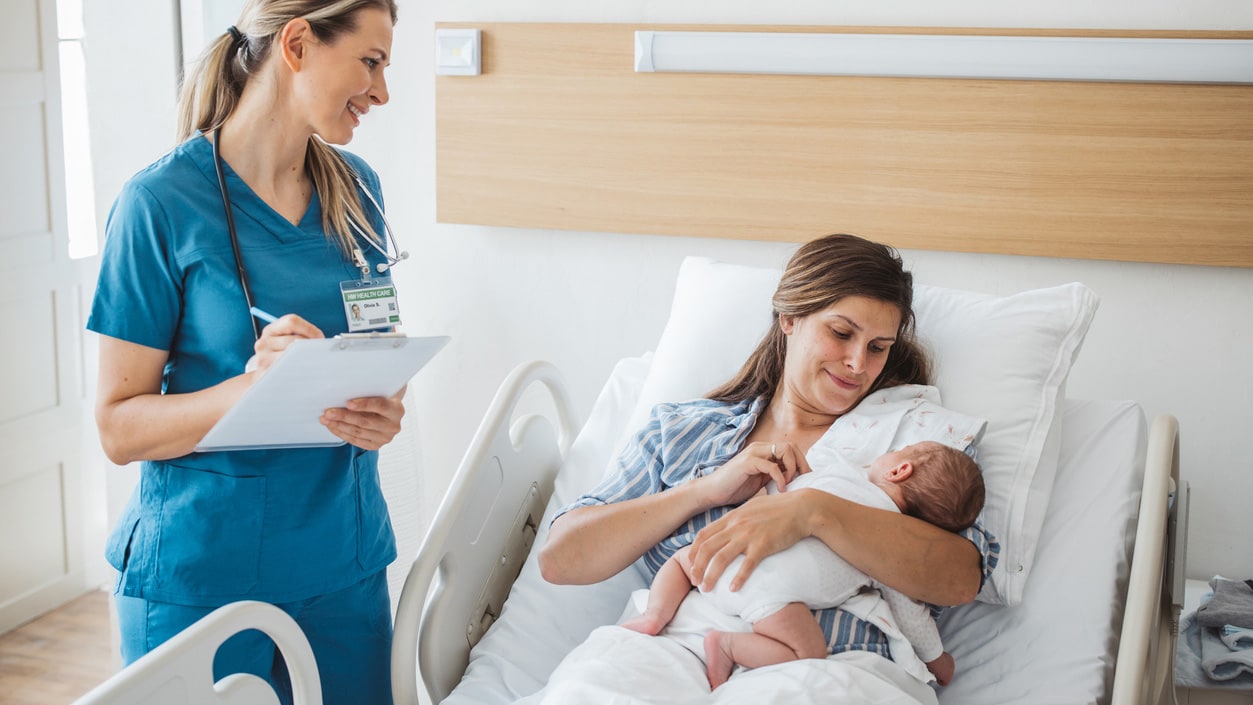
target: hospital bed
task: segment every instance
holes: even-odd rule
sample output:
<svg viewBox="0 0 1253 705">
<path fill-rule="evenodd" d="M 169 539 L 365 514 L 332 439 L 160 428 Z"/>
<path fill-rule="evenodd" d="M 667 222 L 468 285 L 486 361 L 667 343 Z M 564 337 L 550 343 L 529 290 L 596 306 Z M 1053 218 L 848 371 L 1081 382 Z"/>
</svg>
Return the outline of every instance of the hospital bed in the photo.
<svg viewBox="0 0 1253 705">
<path fill-rule="evenodd" d="M 931 347 L 946 404 L 1019 403 L 1016 394 L 1050 397 L 1030 421 L 1023 445 L 1039 450 L 1039 466 L 1013 482 L 1033 493 L 1007 514 L 1041 517 L 1031 551 L 1004 545 L 996 583 L 1003 594 L 951 609 L 941 618 L 941 633 L 957 664 L 957 677 L 939 692 L 939 703 L 1110 703 L 1124 705 L 1161 702 L 1173 686 L 1174 630 L 1183 596 L 1181 571 L 1186 502 L 1180 500 L 1178 424 L 1171 415 L 1158 416 L 1150 425 L 1136 402 L 1066 398 L 1065 381 L 1096 307 L 1095 294 L 1074 283 L 1051 290 L 1000 297 L 918 286 L 919 336 Z M 535 702 L 565 655 L 597 629 L 617 622 L 647 587 L 646 575 L 634 566 L 595 586 L 551 586 L 540 577 L 534 547 L 543 542 L 553 512 L 594 485 L 652 402 L 680 395 L 697 396 L 744 357 L 767 323 L 769 294 L 780 272 L 689 257 L 680 269 L 669 321 L 654 351 L 618 361 L 586 419 L 576 417 L 561 372 L 546 362 L 523 363 L 505 379 L 481 422 L 410 569 L 396 614 L 392 669 L 395 703 L 460 705 Z M 228 607 L 194 626 L 88 696 L 80 703 L 145 702 L 138 694 L 164 693 L 161 702 L 180 703 L 162 684 L 222 691 L 204 678 L 215 647 L 229 633 L 277 619 L 263 610 Z M 1045 368 L 1044 391 L 1028 384 L 1005 399 L 984 399 L 945 389 L 969 366 L 992 386 L 1033 376 L 994 366 L 1018 364 L 1016 356 L 1042 346 L 1036 328 L 1056 329 L 1059 350 L 1043 361 L 1021 360 Z M 993 417 L 981 448 L 991 507 L 999 478 L 992 471 L 997 443 L 1022 439 L 995 437 Z M 659 691 L 670 687 L 643 679 L 621 686 L 623 702 L 667 702 Z M 297 630 L 282 649 L 295 673 L 317 673 Z M 767 679 L 758 683 L 754 703 L 800 702 Z M 813 660 L 773 667 L 801 682 L 830 662 Z M 181 702 L 265 702 L 269 700 L 223 700 L 213 694 Z M 1001 348 L 971 332 L 1010 338 Z M 1021 527 L 1010 523 L 1005 538 L 1020 540 Z M 201 644 L 198 661 L 185 655 L 190 644 Z M 547 390 L 551 403 L 537 403 L 535 389 Z M 319 702 L 315 687 L 297 702 Z"/>
<path fill-rule="evenodd" d="M 543 543 L 553 511 L 592 487 L 649 405 L 681 389 L 695 396 L 730 374 L 763 330 L 769 309 L 754 319 L 751 307 L 767 300 L 779 272 L 690 258 L 681 268 L 670 320 L 654 353 L 619 361 L 585 423 L 574 423 L 559 371 L 543 362 L 517 368 L 501 387 L 447 493 L 411 569 L 399 602 L 393 653 L 393 686 L 397 704 L 429 702 L 457 705 L 513 703 L 541 690 L 564 656 L 599 626 L 616 622 L 648 582 L 634 567 L 595 586 L 553 586 L 541 579 L 532 546 Z M 1001 374 L 995 363 L 1013 364 L 1020 349 L 976 351 L 962 342 L 964 336 L 1026 335 L 1025 347 L 1042 343 L 1028 331 L 1000 329 L 1000 325 L 1062 328 L 1074 347 L 1051 359 L 1056 408 L 1044 455 L 1054 452 L 1055 476 L 1041 471 L 1028 485 L 1048 485 L 1033 557 L 1008 550 L 1002 570 L 1029 574 L 1013 606 L 981 601 L 948 610 L 941 621 L 942 637 L 957 663 L 957 677 L 938 693 L 940 703 L 1113 703 L 1117 705 L 1169 702 L 1173 681 L 1174 631 L 1183 597 L 1182 555 L 1187 502 L 1179 501 L 1179 430 L 1173 416 L 1157 416 L 1150 425 L 1136 402 L 1067 399 L 1064 381 L 1088 324 L 1053 320 L 1040 309 L 1071 307 L 1060 318 L 1090 316 L 1097 302 L 1080 284 L 1000 298 L 919 286 L 918 296 L 940 300 L 919 306 L 919 334 L 933 348 L 942 380 L 962 378 L 944 369 L 969 364 L 986 376 Z M 639 682 L 596 691 L 599 702 L 666 702 L 671 683 Z M 543 420 L 529 413 L 510 421 L 531 385 L 549 389 L 556 412 Z M 753 702 L 796 702 L 793 696 L 775 695 L 769 680 Z M 724 360 L 709 360 L 709 349 L 729 348 Z M 728 340 L 727 328 L 746 328 L 738 340 Z M 969 311 L 978 319 L 964 323 L 953 318 Z"/>
</svg>

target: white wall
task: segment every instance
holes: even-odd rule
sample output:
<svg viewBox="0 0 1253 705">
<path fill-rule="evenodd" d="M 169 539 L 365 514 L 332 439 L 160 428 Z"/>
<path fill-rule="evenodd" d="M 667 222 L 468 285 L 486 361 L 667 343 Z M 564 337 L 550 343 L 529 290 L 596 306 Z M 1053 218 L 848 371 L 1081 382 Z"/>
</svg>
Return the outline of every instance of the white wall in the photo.
<svg viewBox="0 0 1253 705">
<path fill-rule="evenodd" d="M 535 358 L 551 360 L 565 371 L 581 412 L 585 414 L 616 359 L 651 349 L 664 324 L 676 270 L 683 256 L 695 254 L 751 264 L 782 265 L 793 246 L 765 243 L 611 234 L 568 233 L 436 224 L 434 211 L 432 34 L 434 21 L 566 21 L 904 25 L 1166 29 L 1253 29 L 1253 4 L 1238 0 L 1114 0 L 1026 4 L 971 0 L 940 4 L 916 0 L 883 4 L 812 0 L 781 4 L 730 0 L 722 2 L 622 2 L 605 5 L 564 0 L 446 0 L 432 3 L 403 2 L 389 78 L 393 103 L 369 117 L 352 145 L 381 171 L 394 225 L 413 258 L 397 271 L 408 332 L 453 335 L 453 342 L 414 383 L 410 408 L 421 431 L 428 520 L 499 382 L 516 363 Z M 1193 485 L 1189 572 L 1194 577 L 1253 575 L 1253 517 L 1245 508 L 1253 492 L 1253 462 L 1238 439 L 1253 425 L 1253 413 L 1245 399 L 1253 383 L 1253 270 L 1136 264 L 910 251 L 905 254 L 921 282 L 1001 293 L 1079 280 L 1097 290 L 1103 302 L 1068 386 L 1072 397 L 1139 399 L 1150 416 L 1169 412 L 1180 419 L 1184 477 Z"/>
</svg>

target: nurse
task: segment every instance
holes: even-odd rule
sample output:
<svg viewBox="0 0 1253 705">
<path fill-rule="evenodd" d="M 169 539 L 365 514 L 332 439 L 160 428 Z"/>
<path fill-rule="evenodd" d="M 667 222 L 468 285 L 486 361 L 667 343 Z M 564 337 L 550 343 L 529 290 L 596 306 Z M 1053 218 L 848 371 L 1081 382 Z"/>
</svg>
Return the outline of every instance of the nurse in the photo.
<svg viewBox="0 0 1253 705">
<path fill-rule="evenodd" d="M 361 158 L 330 145 L 346 145 L 368 112 L 389 100 L 383 72 L 389 63 L 396 10 L 393 0 L 249 0 L 238 22 L 214 41 L 185 82 L 179 108 L 180 145 L 128 181 L 110 211 L 100 277 L 87 328 L 101 335 L 97 421 L 104 450 L 115 464 L 143 461 L 139 485 L 107 545 L 107 559 L 119 572 L 115 593 L 125 663 L 132 662 L 219 606 L 245 598 L 275 603 L 295 618 L 314 647 L 326 703 L 391 703 L 389 668 L 391 625 L 385 570 L 397 553 L 377 470 L 378 449 L 397 436 L 404 412 L 401 397 L 358 399 L 324 413 L 322 424 L 347 443 L 338 447 L 194 453 L 196 443 L 295 340 L 396 325 L 394 291 L 381 273 L 404 256 L 390 257 L 377 175 Z M 286 689 L 283 665 L 272 643 L 256 631 L 230 639 L 217 656 L 216 673 L 250 672 Z M 377 287 L 371 299 L 392 313 L 364 323 L 350 321 L 349 292 Z M 253 306 L 280 316 L 264 327 L 248 312 Z"/>
</svg>

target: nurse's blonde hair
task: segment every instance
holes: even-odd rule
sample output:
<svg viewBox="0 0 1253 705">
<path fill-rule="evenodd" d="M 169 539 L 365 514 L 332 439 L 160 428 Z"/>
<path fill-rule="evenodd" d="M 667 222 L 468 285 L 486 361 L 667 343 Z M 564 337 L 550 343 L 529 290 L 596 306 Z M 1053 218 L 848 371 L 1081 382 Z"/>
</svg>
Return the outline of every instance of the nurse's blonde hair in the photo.
<svg viewBox="0 0 1253 705">
<path fill-rule="evenodd" d="M 233 31 L 228 30 L 207 47 L 183 82 L 178 105 L 178 139 L 183 142 L 198 132 L 209 134 L 221 126 L 236 108 L 246 83 L 269 57 L 275 36 L 292 20 L 302 18 L 309 22 L 313 35 L 322 43 L 332 43 L 340 37 L 357 29 L 357 12 L 372 7 L 388 12 L 394 25 L 398 11 L 393 0 L 248 0 Z M 379 245 L 383 243 L 367 218 L 352 170 L 342 156 L 316 135 L 309 139 L 305 165 L 321 200 L 323 229 L 349 254 L 356 247 L 352 223 L 356 224 Z"/>
</svg>

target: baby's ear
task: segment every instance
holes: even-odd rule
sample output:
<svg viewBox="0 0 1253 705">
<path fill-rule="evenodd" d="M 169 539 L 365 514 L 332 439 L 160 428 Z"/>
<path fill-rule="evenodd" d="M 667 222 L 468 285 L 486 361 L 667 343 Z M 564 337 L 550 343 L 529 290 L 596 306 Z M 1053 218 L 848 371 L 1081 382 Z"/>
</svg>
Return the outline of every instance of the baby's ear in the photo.
<svg viewBox="0 0 1253 705">
<path fill-rule="evenodd" d="M 904 481 L 911 477 L 914 470 L 912 463 L 909 461 L 902 461 L 888 471 L 887 475 L 887 479 L 892 482 L 897 483 Z"/>
</svg>

